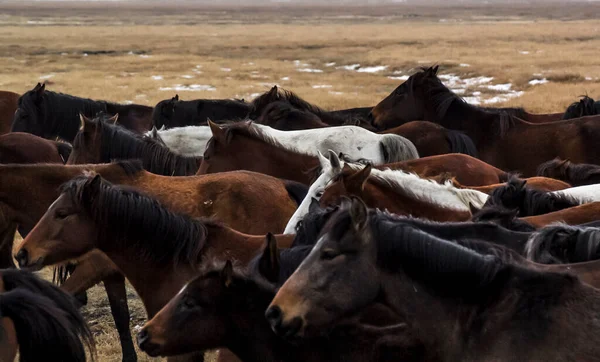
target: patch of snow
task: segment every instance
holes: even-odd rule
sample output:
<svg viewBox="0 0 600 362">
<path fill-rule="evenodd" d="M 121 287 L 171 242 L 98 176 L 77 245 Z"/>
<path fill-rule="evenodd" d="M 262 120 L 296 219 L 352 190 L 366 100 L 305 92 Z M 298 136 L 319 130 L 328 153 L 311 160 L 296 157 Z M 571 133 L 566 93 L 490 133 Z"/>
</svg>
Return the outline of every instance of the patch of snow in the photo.
<svg viewBox="0 0 600 362">
<path fill-rule="evenodd" d="M 463 97 L 463 100 L 468 103 L 474 105 L 480 105 L 481 103 L 480 98 L 478 97 Z"/>
<path fill-rule="evenodd" d="M 150 55 L 144 54 L 140 54 L 139 57 L 142 58 L 149 58 L 152 56 Z"/>
<path fill-rule="evenodd" d="M 39 77 L 40 80 L 44 80 L 52 78 L 56 75 L 55 74 L 51 74 L 53 73 L 49 74 L 43 75 Z"/>
<path fill-rule="evenodd" d="M 336 62 L 327 62 L 329 63 L 325 63 L 326 68 L 327 67 L 331 67 L 336 65 Z"/>
<path fill-rule="evenodd" d="M 590 81 L 594 79 L 593 78 L 588 76 L 586 76 L 585 79 L 586 81 Z"/>
<path fill-rule="evenodd" d="M 534 79 L 529 81 L 528 84 L 531 85 L 537 85 L 544 84 L 550 82 L 545 78 L 541 78 L 543 79 Z"/>
<path fill-rule="evenodd" d="M 465 93 L 467 91 L 464 89 L 452 89 L 450 90 L 456 94 L 460 95 Z"/>
<path fill-rule="evenodd" d="M 332 95 L 340 95 L 344 94 L 343 92 L 333 91 L 329 91 L 328 93 Z"/>
<path fill-rule="evenodd" d="M 320 69 L 304 68 L 300 68 L 296 70 L 299 72 L 316 73 L 321 73 L 324 71 Z"/>
<path fill-rule="evenodd" d="M 315 89 L 328 88 L 332 88 L 332 85 L 313 85 L 312 88 Z"/>
<path fill-rule="evenodd" d="M 186 79 L 191 79 L 195 77 L 192 75 L 182 75 L 179 77 Z"/>
<path fill-rule="evenodd" d="M 289 81 L 290 79 L 290 77 L 286 77 L 288 76 L 280 78 L 280 80 L 285 81 Z"/>
<path fill-rule="evenodd" d="M 162 80 L 164 79 L 162 75 L 153 75 L 151 78 L 154 80 Z"/>
<path fill-rule="evenodd" d="M 136 99 L 140 99 L 147 98 L 147 95 L 143 94 L 139 94 L 135 96 Z"/>
<path fill-rule="evenodd" d="M 216 91 L 216 88 L 214 86 L 197 84 L 186 85 L 178 84 L 173 85 L 175 86 L 169 87 L 160 87 L 159 90 L 162 91 L 212 91 Z"/>
<path fill-rule="evenodd" d="M 293 62 L 296 67 L 308 67 L 311 65 L 307 63 L 303 63 L 299 60 L 294 60 Z"/>
<path fill-rule="evenodd" d="M 261 95 L 261 93 L 254 93 L 250 94 L 248 98 L 255 98 Z"/>
<path fill-rule="evenodd" d="M 510 83 L 506 83 L 504 84 L 500 84 L 490 85 L 484 86 L 491 90 L 508 92 L 509 91 L 511 90 L 512 86 L 512 84 Z"/>
<path fill-rule="evenodd" d="M 82 53 L 84 54 L 81 56 L 86 57 L 88 56 L 88 53 Z"/>
<path fill-rule="evenodd" d="M 340 69 L 352 71 L 358 69 L 360 66 L 360 64 L 352 64 L 350 65 L 339 66 L 335 68 L 337 69 Z"/>
<path fill-rule="evenodd" d="M 126 100 L 121 103 L 125 104 L 133 104 L 134 102 L 130 100 Z"/>
<path fill-rule="evenodd" d="M 405 81 L 409 79 L 409 77 L 408 75 L 405 75 L 401 76 L 389 76 L 386 78 L 390 79 L 395 80 L 400 80 Z"/>
<path fill-rule="evenodd" d="M 381 65 L 379 66 L 375 66 L 360 68 L 356 70 L 357 72 L 362 73 L 374 73 L 382 71 L 388 68 L 388 66 L 385 66 Z"/>
<path fill-rule="evenodd" d="M 476 91 L 471 94 L 474 96 L 480 96 L 481 94 L 481 92 L 480 91 Z"/>
<path fill-rule="evenodd" d="M 526 55 L 531 53 L 528 51 L 519 51 L 519 54 Z"/>
<path fill-rule="evenodd" d="M 231 72 L 232 69 L 230 68 L 223 67 L 219 69 L 222 71 L 225 72 Z"/>
<path fill-rule="evenodd" d="M 462 67 L 470 67 L 470 64 L 464 63 L 460 63 L 459 66 Z"/>
<path fill-rule="evenodd" d="M 521 91 L 515 91 L 517 92 L 512 92 L 507 94 L 501 95 L 496 96 L 491 98 L 484 101 L 485 104 L 492 104 L 497 103 L 504 102 L 510 99 L 515 98 L 522 96 L 525 93 Z"/>
</svg>

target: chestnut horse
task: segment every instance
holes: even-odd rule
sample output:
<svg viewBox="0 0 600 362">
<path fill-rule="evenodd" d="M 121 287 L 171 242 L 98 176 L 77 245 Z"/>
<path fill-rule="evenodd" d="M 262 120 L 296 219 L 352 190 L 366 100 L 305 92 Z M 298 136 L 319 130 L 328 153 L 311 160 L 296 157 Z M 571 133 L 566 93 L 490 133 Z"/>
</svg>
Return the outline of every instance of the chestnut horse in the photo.
<svg viewBox="0 0 600 362">
<path fill-rule="evenodd" d="M 80 120 L 79 115 L 83 114 L 88 117 L 94 117 L 101 112 L 114 115 L 119 114 L 121 125 L 137 133 L 143 133 L 151 129 L 152 125 L 151 115 L 154 108 L 146 106 L 133 104 L 125 105 L 103 101 L 98 101 L 45 90 L 45 84 L 38 83 L 33 89 L 23 94 L 18 101 L 18 108 L 14 115 L 12 127 L 12 132 L 26 132 L 50 139 L 58 137 L 71 143 L 80 128 Z"/>
<path fill-rule="evenodd" d="M 561 180 L 567 182 L 573 186 L 582 186 L 600 183 L 600 166 L 593 164 L 575 164 L 568 160 L 562 160 L 556 157 L 556 159 L 546 162 L 540 165 L 537 170 L 537 174 L 540 176 L 549 177 Z"/>
<path fill-rule="evenodd" d="M 202 159 L 198 157 L 187 157 L 178 155 L 162 144 L 152 139 L 134 133 L 114 124 L 116 117 L 107 118 L 104 114 L 90 120 L 81 114 L 81 125 L 73 143 L 73 149 L 67 163 L 72 164 L 90 164 L 107 163 L 116 160 L 141 159 L 144 169 L 155 174 L 169 176 L 179 176 L 194 175 L 197 171 Z"/>
<path fill-rule="evenodd" d="M 278 292 L 265 315 L 278 335 L 291 338 L 311 335 L 313 331 L 332 326 L 344 316 L 358 312 L 379 299 L 406 320 L 408 330 L 423 346 L 419 360 L 560 361 L 574 359 L 595 360 L 600 348 L 588 340 L 600 332 L 600 324 L 596 317 L 600 312 L 600 292 L 570 274 L 539 270 L 504 261 L 492 253 L 481 254 L 457 244 L 428 234 L 406 225 L 400 225 L 377 213 L 370 213 L 362 202 L 354 200 L 349 207 L 342 208 L 332 219 L 308 257 Z M 523 329 L 531 332 L 523 336 Z"/>
<path fill-rule="evenodd" d="M 187 101 L 180 100 L 178 94 L 173 98 L 161 101 L 155 105 L 152 115 L 153 125 L 158 129 L 164 127 L 168 129 L 171 128 L 198 125 L 207 125 L 207 118 L 217 123 L 239 119 L 245 119 L 251 109 L 251 105 L 243 100 L 231 99 L 222 99 L 218 100 L 206 99 L 199 99 Z"/>
<path fill-rule="evenodd" d="M 474 142 L 482 160 L 504 170 L 517 171 L 526 176 L 534 176 L 538 165 L 555 157 L 567 158 L 575 162 L 598 163 L 600 159 L 600 151 L 597 146 L 597 141 L 600 137 L 600 125 L 595 116 L 549 123 L 535 124 L 523 121 L 505 112 L 492 112 L 466 103 L 443 84 L 437 76 L 437 67 L 432 67 L 415 74 L 402 84 L 372 110 L 374 126 L 381 128 L 389 128 L 388 120 L 400 117 L 405 122 L 416 120 L 424 120 L 437 123 L 447 128 L 465 132 Z"/>
<path fill-rule="evenodd" d="M 176 214 L 166 209 L 156 200 L 130 189 L 111 185 L 97 175 L 77 177 L 63 186 L 61 194 L 22 243 L 15 256 L 20 266 L 35 269 L 76 258 L 96 248 L 107 254 L 130 281 L 142 300 L 150 318 L 176 294 L 181 287 L 197 273 L 197 264 L 207 255 L 233 258 L 242 262 L 250 261 L 263 244 L 264 236 L 253 236 L 240 233 L 218 222 L 207 219 L 194 220 L 187 216 Z M 294 235 L 282 235 L 277 237 L 281 247 L 289 247 Z"/>
<path fill-rule="evenodd" d="M 12 242 L 15 224 L 30 231 L 57 197 L 60 185 L 87 170 L 94 170 L 112 183 L 128 185 L 142 190 L 155 197 L 171 209 L 197 217 L 214 216 L 237 230 L 253 234 L 261 234 L 271 231 L 281 232 L 297 206 L 296 199 L 302 199 L 304 195 L 295 195 L 296 190 L 290 184 L 268 176 L 246 172 L 238 172 L 207 176 L 175 177 L 158 176 L 142 170 L 139 162 L 122 162 L 117 164 L 72 166 L 46 165 L 0 165 L 0 229 L 3 233 L 12 226 L 9 245 L 2 249 L 11 257 L 1 256 L 12 261 Z M 116 320 L 116 324 L 122 339 L 124 356 L 135 356 L 129 328 L 129 316 L 127 311 L 124 279 L 120 273 L 115 273 L 113 267 L 102 254 L 93 253 L 79 263 L 74 273 L 67 281 L 64 288 L 74 295 L 83 292 L 103 279 Z"/>
<path fill-rule="evenodd" d="M 550 192 L 564 190 L 572 187 L 571 185 L 563 181 L 552 178 L 546 177 L 532 177 L 523 179 L 526 183 L 529 188 L 541 191 Z M 500 183 L 482 186 L 467 186 L 460 184 L 454 177 L 451 181 L 454 186 L 460 188 L 467 188 L 483 192 L 483 193 L 490 194 L 495 189 L 506 185 L 506 183 Z"/>
<path fill-rule="evenodd" d="M 558 222 L 563 222 L 569 225 L 579 225 L 599 220 L 600 218 L 600 202 L 591 202 L 593 203 L 588 203 L 541 215 L 524 217 L 520 219 L 538 228 Z"/>
<path fill-rule="evenodd" d="M 0 91 L 0 135 L 8 133 L 11 131 L 14 115 L 18 107 L 18 100 L 20 95 L 16 93 L 7 91 Z"/>
<path fill-rule="evenodd" d="M 65 164 L 71 152 L 72 148 L 70 144 L 64 142 L 48 140 L 28 133 L 16 132 L 12 132 L 4 135 L 0 135 L 0 164 L 4 164 L 19 163 L 23 164 L 40 163 L 52 163 Z"/>
<path fill-rule="evenodd" d="M 466 189 L 458 189 L 449 184 L 441 185 L 433 181 L 422 179 L 416 175 L 397 170 L 377 170 L 368 165 L 359 170 L 346 164 L 344 169 L 326 188 L 320 200 L 321 206 L 338 205 L 344 196 L 353 196 L 360 197 L 371 207 L 385 209 L 400 215 L 410 215 L 436 221 L 465 221 L 471 219 L 471 209 L 480 209 L 486 201 L 489 196 L 478 191 Z"/>
<path fill-rule="evenodd" d="M 95 353 L 94 338 L 85 321 L 78 310 L 74 299 L 50 283 L 27 271 L 6 269 L 0 271 L 0 361 L 7 362 L 13 362 L 18 350 L 21 362 L 30 362 L 46 360 L 50 356 L 55 356 L 64 361 L 82 362 L 86 361 L 86 347 L 93 357 Z"/>
</svg>

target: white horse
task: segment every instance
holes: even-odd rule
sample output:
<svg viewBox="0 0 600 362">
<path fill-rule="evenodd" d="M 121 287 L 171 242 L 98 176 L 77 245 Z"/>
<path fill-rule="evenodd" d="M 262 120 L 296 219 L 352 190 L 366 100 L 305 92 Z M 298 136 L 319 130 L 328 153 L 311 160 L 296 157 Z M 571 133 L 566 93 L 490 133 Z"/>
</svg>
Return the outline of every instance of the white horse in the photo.
<svg viewBox="0 0 600 362">
<path fill-rule="evenodd" d="M 144 135 L 161 142 L 173 152 L 185 157 L 196 157 L 203 156 L 208 141 L 212 136 L 212 132 L 208 126 L 194 126 L 178 127 L 165 130 L 163 125 L 163 128 L 159 130 L 153 129 Z"/>
<path fill-rule="evenodd" d="M 343 163 L 333 151 L 329 150 L 329 159 L 323 156 L 320 151 L 317 151 L 321 169 L 321 173 L 317 179 L 312 183 L 308 190 L 307 194 L 290 219 L 284 230 L 284 234 L 295 234 L 297 225 L 309 211 L 311 202 L 313 198 L 318 201 L 321 197 L 325 189 L 334 177 L 342 171 Z"/>
<path fill-rule="evenodd" d="M 551 194 L 568 196 L 573 198 L 581 203 L 587 203 L 600 201 L 600 184 L 594 184 L 574 187 L 558 191 L 551 192 Z"/>
</svg>

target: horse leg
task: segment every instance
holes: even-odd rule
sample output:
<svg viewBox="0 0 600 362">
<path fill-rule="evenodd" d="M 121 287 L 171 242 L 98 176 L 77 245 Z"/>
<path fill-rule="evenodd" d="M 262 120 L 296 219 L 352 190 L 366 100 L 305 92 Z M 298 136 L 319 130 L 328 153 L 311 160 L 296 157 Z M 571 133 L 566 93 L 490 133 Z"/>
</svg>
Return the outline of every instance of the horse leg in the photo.
<svg viewBox="0 0 600 362">
<path fill-rule="evenodd" d="M 104 279 L 104 285 L 108 298 L 117 331 L 118 331 L 122 350 L 123 362 L 136 362 L 137 358 L 130 329 L 130 316 L 128 307 L 126 290 L 125 285 L 125 277 L 120 273 Z"/>
<path fill-rule="evenodd" d="M 123 361 L 130 362 L 138 361 L 134 346 L 129 325 L 130 317 L 128 308 L 124 277 L 118 269 L 104 253 L 97 251 L 92 251 L 84 256 L 68 279 L 61 287 L 65 291 L 71 294 L 75 294 L 83 292 L 103 280 L 116 328 L 119 334 L 122 349 Z"/>
<path fill-rule="evenodd" d="M 17 224 L 10 224 L 5 230 L 0 233 L 0 268 L 15 268 L 12 253 L 13 244 L 17 228 Z"/>
</svg>

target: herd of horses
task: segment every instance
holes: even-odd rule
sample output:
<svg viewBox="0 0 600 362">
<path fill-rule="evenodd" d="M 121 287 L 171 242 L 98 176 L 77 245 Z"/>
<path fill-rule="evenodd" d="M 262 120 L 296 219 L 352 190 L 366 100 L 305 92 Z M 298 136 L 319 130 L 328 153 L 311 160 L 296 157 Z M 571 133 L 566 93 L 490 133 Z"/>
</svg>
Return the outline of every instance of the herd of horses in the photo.
<svg viewBox="0 0 600 362">
<path fill-rule="evenodd" d="M 52 92 L 42 83 L 22 95 L 0 92 L 0 352 L 0 361 L 40 361 L 51 357 L 63 361 L 84 361 L 95 356 L 94 337 L 78 309 L 87 302 L 86 290 L 103 281 L 122 348 L 123 361 L 136 361 L 125 283 L 128 279 L 143 303 L 149 321 L 136 333 L 138 347 L 150 356 L 167 356 L 169 361 L 203 361 L 205 351 L 219 349 L 218 361 L 600 361 L 600 347 L 593 343 L 600 334 L 600 235 L 600 108 L 587 96 L 559 114 L 531 114 L 521 108 L 486 108 L 468 104 L 439 81 L 437 67 L 422 68 L 374 107 L 327 111 L 275 86 L 250 102 L 235 99 L 183 101 L 176 96 L 151 107 L 98 101 Z M 41 279 L 33 272 L 54 266 L 53 284 Z M 13 246 L 17 230 L 24 240 Z"/>
</svg>

